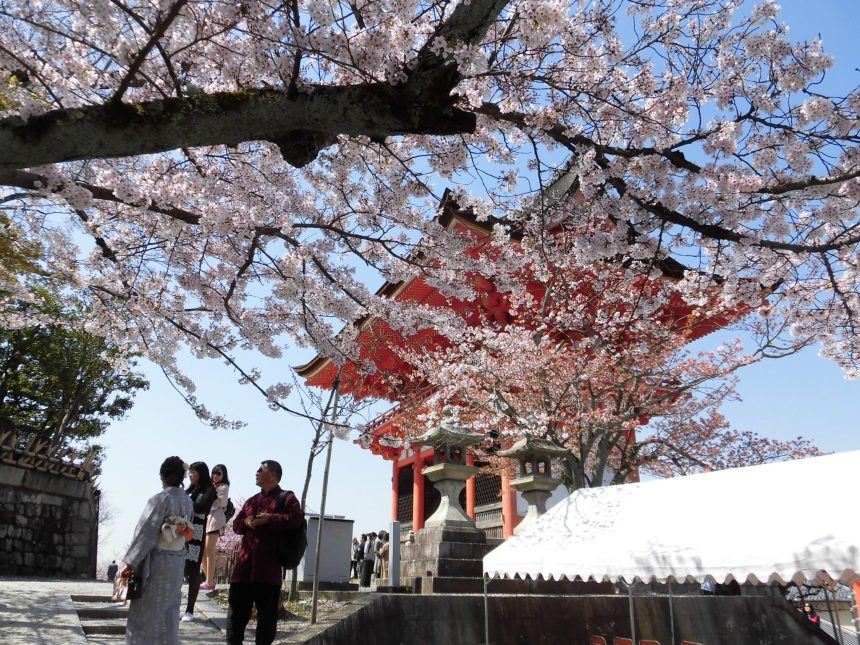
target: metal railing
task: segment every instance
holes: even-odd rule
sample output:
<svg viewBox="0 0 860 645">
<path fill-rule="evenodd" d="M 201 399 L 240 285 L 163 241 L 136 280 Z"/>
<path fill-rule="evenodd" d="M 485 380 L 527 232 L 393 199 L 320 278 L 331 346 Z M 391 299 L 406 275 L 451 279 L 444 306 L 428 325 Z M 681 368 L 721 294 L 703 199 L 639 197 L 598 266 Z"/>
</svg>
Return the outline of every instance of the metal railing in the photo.
<svg viewBox="0 0 860 645">
<path fill-rule="evenodd" d="M 843 625 L 840 632 L 838 631 L 836 626 L 828 621 L 821 619 L 820 622 L 820 626 L 822 630 L 842 645 L 860 645 L 860 639 L 854 629 Z"/>
</svg>

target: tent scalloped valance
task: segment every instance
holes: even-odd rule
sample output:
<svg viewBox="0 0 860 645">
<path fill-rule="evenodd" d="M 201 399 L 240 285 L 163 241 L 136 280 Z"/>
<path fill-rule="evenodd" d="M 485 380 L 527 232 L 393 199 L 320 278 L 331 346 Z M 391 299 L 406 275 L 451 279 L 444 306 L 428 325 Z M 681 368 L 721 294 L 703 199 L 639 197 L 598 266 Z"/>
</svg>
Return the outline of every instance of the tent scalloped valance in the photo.
<svg viewBox="0 0 860 645">
<path fill-rule="evenodd" d="M 578 490 L 549 511 L 530 527 L 484 557 L 484 575 L 605 580 L 700 581 L 709 576 L 716 581 L 799 582 L 817 579 L 817 584 L 839 581 L 850 584 L 857 580 L 860 569 L 860 515 L 851 507 L 850 496 L 860 469 L 860 450 L 825 456 L 619 486 Z"/>
</svg>

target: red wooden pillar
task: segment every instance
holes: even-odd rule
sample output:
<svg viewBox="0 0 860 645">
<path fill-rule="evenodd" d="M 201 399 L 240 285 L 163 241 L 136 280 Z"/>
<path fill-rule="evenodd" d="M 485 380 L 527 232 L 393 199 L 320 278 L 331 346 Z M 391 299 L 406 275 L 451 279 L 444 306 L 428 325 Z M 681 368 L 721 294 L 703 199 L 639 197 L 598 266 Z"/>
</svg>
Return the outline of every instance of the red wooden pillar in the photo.
<svg viewBox="0 0 860 645">
<path fill-rule="evenodd" d="M 855 620 L 854 628 L 857 629 L 860 625 L 858 622 L 858 618 L 860 618 L 860 580 L 855 580 L 852 585 L 854 597 L 855 612 L 854 616 Z"/>
<path fill-rule="evenodd" d="M 471 476 L 466 482 L 466 506 L 465 510 L 467 515 L 474 520 L 476 519 L 475 508 L 476 495 L 475 480 L 475 476 Z M 473 454 L 469 453 L 467 455 L 467 464 L 473 467 L 475 459 Z"/>
<path fill-rule="evenodd" d="M 503 519 L 503 537 L 506 539 L 512 536 L 514 529 L 519 523 L 521 519 L 517 514 L 516 495 L 516 491 L 510 487 L 508 476 L 502 475 L 501 480 L 502 513 Z"/>
<path fill-rule="evenodd" d="M 413 467 L 414 471 L 413 476 L 413 521 L 412 530 L 416 532 L 424 527 L 424 506 L 425 484 L 425 478 L 422 472 L 424 465 L 423 459 L 419 452 L 416 452 Z"/>
<path fill-rule="evenodd" d="M 399 484 L 399 464 L 396 460 L 392 465 L 392 513 L 391 517 L 392 521 L 397 521 L 398 519 Z"/>
</svg>

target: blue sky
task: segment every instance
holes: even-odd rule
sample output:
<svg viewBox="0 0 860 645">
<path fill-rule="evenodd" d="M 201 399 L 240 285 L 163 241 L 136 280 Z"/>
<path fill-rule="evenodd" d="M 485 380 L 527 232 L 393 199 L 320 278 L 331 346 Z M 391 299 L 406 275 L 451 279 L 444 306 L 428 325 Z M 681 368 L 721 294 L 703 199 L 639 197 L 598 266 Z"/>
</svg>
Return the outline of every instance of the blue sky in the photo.
<svg viewBox="0 0 860 645">
<path fill-rule="evenodd" d="M 312 432 L 308 421 L 268 410 L 260 395 L 238 384 L 236 375 L 219 363 L 189 359 L 182 363 L 198 385 L 198 397 L 210 408 L 246 422 L 248 427 L 238 431 L 214 430 L 201 423 L 153 365 L 143 366 L 152 386 L 139 395 L 128 417 L 112 425 L 102 440 L 108 449 L 100 485 L 115 517 L 105 533 L 99 557 L 103 561 L 121 557 L 146 499 L 159 490 L 158 467 L 165 457 L 176 454 L 188 462 L 203 460 L 210 466 L 225 463 L 232 479 L 231 496 L 234 500 L 255 494 L 254 474 L 261 459 L 277 459 L 284 468 L 283 487 L 301 491 Z M 727 405 L 722 410 L 735 428 L 777 438 L 804 436 L 813 440 L 824 451 L 860 450 L 860 434 L 857 430 L 860 407 L 860 381 L 845 381 L 838 367 L 818 357 L 814 348 L 795 356 L 757 364 L 740 373 L 739 391 L 744 401 Z M 356 533 L 378 530 L 388 525 L 391 505 L 391 464 L 349 442 L 337 441 L 334 447 L 326 512 L 354 518 Z M 782 19 L 791 26 L 793 39 L 806 39 L 822 34 L 826 51 L 837 58 L 835 67 L 823 91 L 845 93 L 860 83 L 860 49 L 855 31 L 860 21 L 860 3 L 856 0 L 784 0 Z M 319 510 L 323 465 L 321 458 L 316 466 L 308 501 L 309 510 Z M 276 363 L 275 369 L 284 371 L 281 380 L 289 380 L 288 369 L 311 358 L 309 354 L 296 353 Z M 805 483 L 791 482 L 788 487 Z"/>
</svg>

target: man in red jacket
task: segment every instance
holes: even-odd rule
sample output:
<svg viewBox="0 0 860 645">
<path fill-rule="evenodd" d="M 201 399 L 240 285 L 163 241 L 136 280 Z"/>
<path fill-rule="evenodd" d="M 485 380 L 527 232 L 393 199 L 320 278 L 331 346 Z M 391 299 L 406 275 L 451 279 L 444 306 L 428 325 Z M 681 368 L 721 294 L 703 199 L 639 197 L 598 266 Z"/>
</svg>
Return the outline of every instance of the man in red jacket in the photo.
<svg viewBox="0 0 860 645">
<path fill-rule="evenodd" d="M 230 581 L 226 637 L 228 645 L 239 645 L 243 643 L 245 629 L 251 616 L 252 606 L 256 606 L 257 614 L 256 645 L 271 645 L 275 638 L 280 594 L 282 583 L 282 572 L 277 553 L 277 543 L 282 532 L 297 529 L 301 524 L 304 516 L 299 502 L 291 492 L 283 493 L 284 503 L 279 502 L 283 492 L 279 485 L 283 470 L 277 461 L 267 460 L 261 463 L 256 475 L 256 484 L 261 488 L 261 492 L 247 500 L 233 521 L 233 531 L 243 536 Z"/>
</svg>

